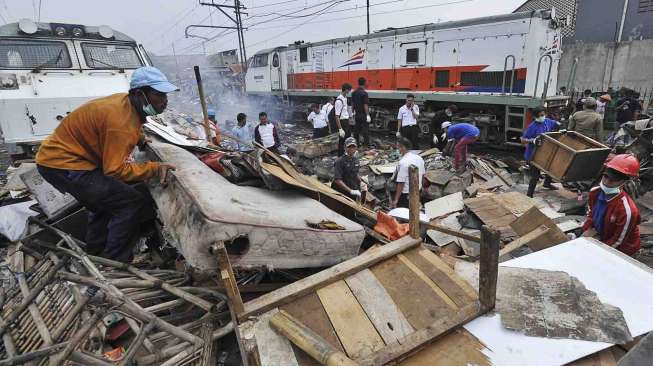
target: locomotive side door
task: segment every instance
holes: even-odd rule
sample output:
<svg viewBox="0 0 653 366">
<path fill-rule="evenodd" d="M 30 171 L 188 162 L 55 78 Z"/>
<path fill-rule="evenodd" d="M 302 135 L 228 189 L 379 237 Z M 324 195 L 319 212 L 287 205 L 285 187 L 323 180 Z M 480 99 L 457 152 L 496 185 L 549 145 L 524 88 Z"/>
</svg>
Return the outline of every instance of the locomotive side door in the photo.
<svg viewBox="0 0 653 366">
<path fill-rule="evenodd" d="M 282 82 L 281 84 L 282 76 L 282 72 L 281 61 L 280 56 L 278 52 L 273 52 L 271 57 L 272 59 L 270 65 L 271 70 L 270 71 L 271 89 L 274 91 L 282 90 Z"/>
</svg>

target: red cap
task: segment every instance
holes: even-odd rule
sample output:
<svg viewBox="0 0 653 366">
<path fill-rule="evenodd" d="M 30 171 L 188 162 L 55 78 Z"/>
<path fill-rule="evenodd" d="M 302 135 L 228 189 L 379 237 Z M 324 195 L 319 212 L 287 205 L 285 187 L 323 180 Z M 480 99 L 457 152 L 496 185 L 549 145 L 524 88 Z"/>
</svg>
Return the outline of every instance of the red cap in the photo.
<svg viewBox="0 0 653 366">
<path fill-rule="evenodd" d="M 628 154 L 620 154 L 616 155 L 607 161 L 606 167 L 617 171 L 631 177 L 638 177 L 640 168 L 640 164 L 635 156 Z"/>
</svg>

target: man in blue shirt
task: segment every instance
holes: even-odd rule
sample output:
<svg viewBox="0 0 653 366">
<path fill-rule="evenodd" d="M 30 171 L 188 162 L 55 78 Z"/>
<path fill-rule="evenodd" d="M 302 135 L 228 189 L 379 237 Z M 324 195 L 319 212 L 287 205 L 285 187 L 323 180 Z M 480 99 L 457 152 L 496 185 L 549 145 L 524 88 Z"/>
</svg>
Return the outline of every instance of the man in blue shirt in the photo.
<svg viewBox="0 0 653 366">
<path fill-rule="evenodd" d="M 536 186 L 540 178 L 540 170 L 530 163 L 534 153 L 535 147 L 535 139 L 541 134 L 555 131 L 560 122 L 547 118 L 545 108 L 539 107 L 533 108 L 534 119 L 524 132 L 521 138 L 521 142 L 526 146 L 524 157 L 530 166 L 530 172 L 531 176 L 527 194 L 529 197 L 533 197 Z M 544 183 L 544 188 L 557 189 L 552 183 L 550 176 L 545 176 Z"/>
<path fill-rule="evenodd" d="M 474 125 L 467 123 L 450 124 L 452 123 L 447 121 L 442 123 L 441 128 L 446 134 L 448 141 L 448 146 L 453 145 L 454 155 L 454 167 L 457 173 L 461 174 L 465 171 L 467 159 L 467 152 L 468 146 L 475 142 L 480 137 L 480 130 Z"/>
<path fill-rule="evenodd" d="M 243 113 L 239 113 L 237 116 L 237 126 L 235 126 L 232 132 L 233 136 L 240 140 L 237 145 L 238 150 L 242 152 L 252 151 L 253 149 L 251 145 L 253 138 L 252 129 L 247 125 L 246 120 L 246 115 Z"/>
</svg>

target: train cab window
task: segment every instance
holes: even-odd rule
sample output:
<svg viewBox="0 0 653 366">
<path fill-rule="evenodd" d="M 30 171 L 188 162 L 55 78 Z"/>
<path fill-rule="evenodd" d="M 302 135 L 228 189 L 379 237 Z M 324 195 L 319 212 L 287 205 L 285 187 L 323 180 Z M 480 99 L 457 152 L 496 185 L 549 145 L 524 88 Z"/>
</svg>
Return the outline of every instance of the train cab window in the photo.
<svg viewBox="0 0 653 366">
<path fill-rule="evenodd" d="M 419 48 L 408 48 L 410 49 L 406 49 L 406 64 L 418 64 L 419 62 Z"/>
<path fill-rule="evenodd" d="M 308 62 L 308 48 L 306 47 L 299 49 L 300 57 L 300 62 L 303 63 Z"/>
<path fill-rule="evenodd" d="M 134 46 L 93 43 L 81 43 L 82 50 L 87 66 L 94 69 L 137 69 L 143 65 Z"/>
<path fill-rule="evenodd" d="M 435 74 L 435 87 L 440 88 L 448 88 L 449 86 L 450 72 L 449 70 L 437 70 Z"/>
<path fill-rule="evenodd" d="M 252 57 L 252 59 L 250 67 L 253 68 L 264 67 L 268 65 L 268 54 L 257 54 Z"/>
<path fill-rule="evenodd" d="M 32 69 L 36 68 L 43 69 L 55 69 L 68 68 L 72 67 L 70 56 L 66 44 L 62 42 L 34 41 L 8 40 L 0 40 L 0 68 L 7 69 Z"/>
<path fill-rule="evenodd" d="M 279 56 L 276 52 L 273 56 L 272 62 L 272 66 L 276 68 L 280 66 L 279 63 Z"/>
</svg>

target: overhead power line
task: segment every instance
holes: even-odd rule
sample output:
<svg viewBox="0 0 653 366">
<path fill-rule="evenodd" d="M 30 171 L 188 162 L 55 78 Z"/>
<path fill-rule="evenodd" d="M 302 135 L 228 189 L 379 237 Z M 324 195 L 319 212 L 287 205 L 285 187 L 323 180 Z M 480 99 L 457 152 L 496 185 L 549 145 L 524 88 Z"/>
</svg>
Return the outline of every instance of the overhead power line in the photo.
<svg viewBox="0 0 653 366">
<path fill-rule="evenodd" d="M 285 0 L 287 1 L 282 1 L 274 3 L 261 5 L 259 6 L 250 7 L 247 9 L 253 9 L 269 7 L 289 3 L 301 1 L 302 0 Z"/>
</svg>

